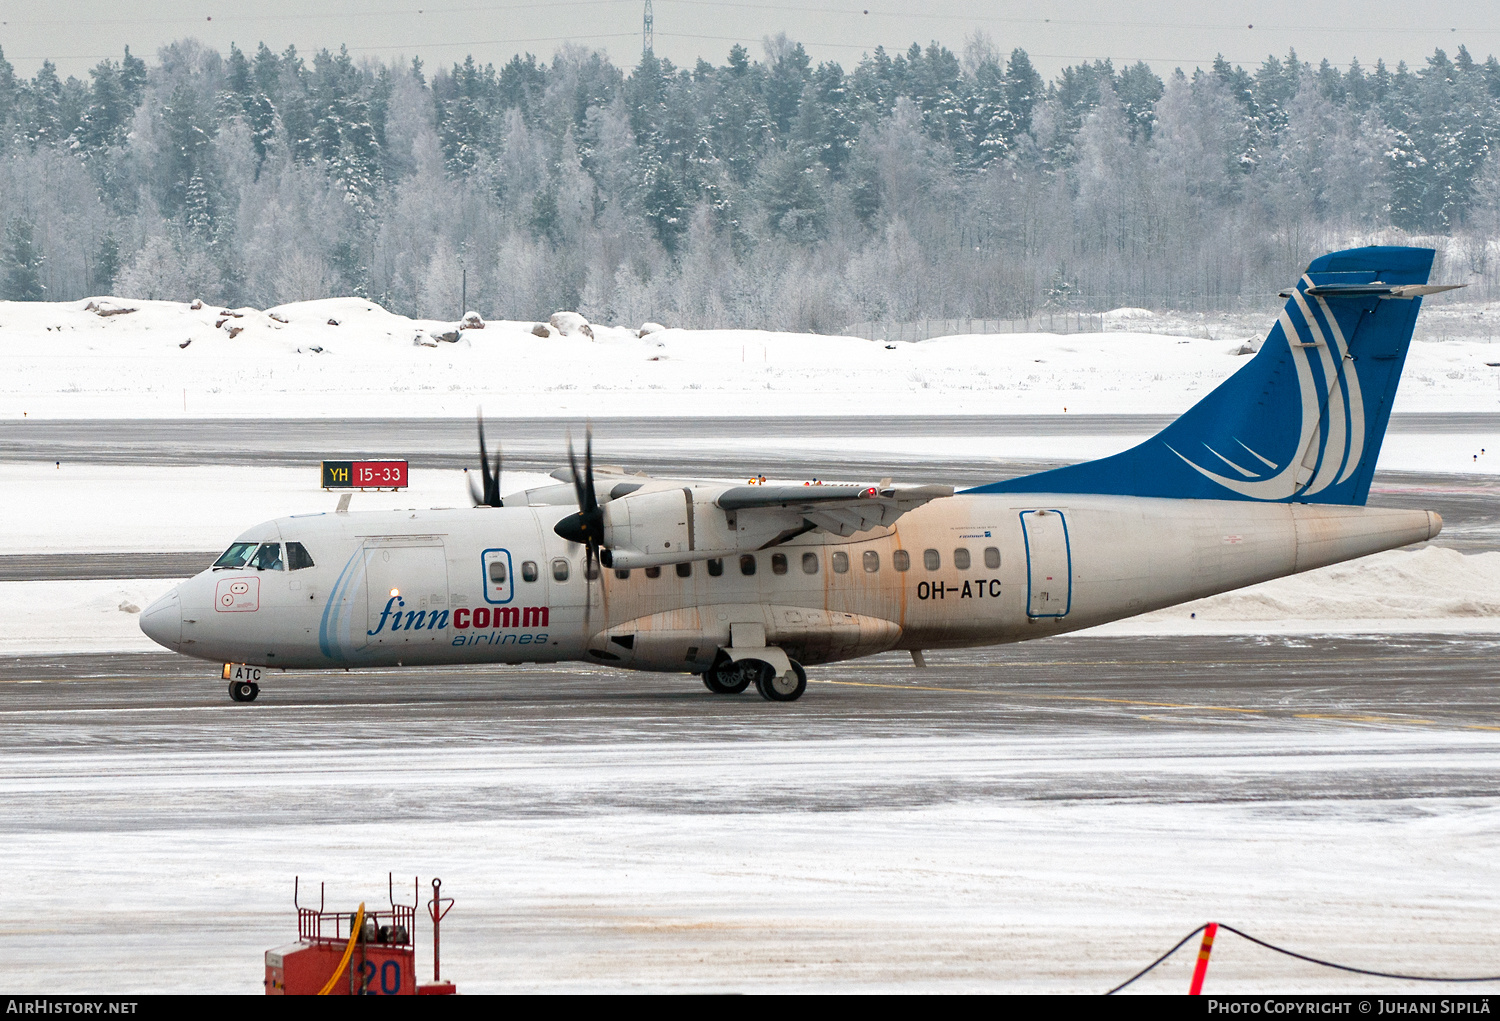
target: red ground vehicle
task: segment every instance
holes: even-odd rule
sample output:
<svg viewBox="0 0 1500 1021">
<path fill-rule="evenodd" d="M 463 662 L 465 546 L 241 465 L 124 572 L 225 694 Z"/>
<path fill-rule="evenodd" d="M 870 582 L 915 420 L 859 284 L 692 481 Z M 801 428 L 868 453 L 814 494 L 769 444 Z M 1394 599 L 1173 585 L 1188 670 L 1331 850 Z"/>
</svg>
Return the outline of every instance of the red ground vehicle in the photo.
<svg viewBox="0 0 1500 1021">
<path fill-rule="evenodd" d="M 456 991 L 452 983 L 439 980 L 439 924 L 454 902 L 441 896 L 441 879 L 432 880 L 433 897 L 426 906 L 434 927 L 434 982 L 418 984 L 415 960 L 415 917 L 421 889 L 414 878 L 414 904 L 406 905 L 394 902 L 393 878 L 388 876 L 389 910 L 366 911 L 363 902 L 355 912 L 327 912 L 321 885 L 319 909 L 303 908 L 298 901 L 300 879 L 294 887 L 294 901 L 298 914 L 298 942 L 265 952 L 265 992 L 269 995 L 381 995 L 450 994 Z"/>
</svg>

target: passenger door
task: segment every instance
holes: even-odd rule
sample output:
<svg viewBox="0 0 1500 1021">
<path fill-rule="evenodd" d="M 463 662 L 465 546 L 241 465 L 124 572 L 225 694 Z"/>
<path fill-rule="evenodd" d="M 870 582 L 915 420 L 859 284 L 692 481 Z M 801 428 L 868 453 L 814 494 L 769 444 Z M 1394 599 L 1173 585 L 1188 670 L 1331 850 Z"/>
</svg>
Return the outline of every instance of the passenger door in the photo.
<svg viewBox="0 0 1500 1021">
<path fill-rule="evenodd" d="M 1028 616 L 1032 618 L 1060 618 L 1069 614 L 1071 603 L 1071 552 L 1065 515 L 1059 510 L 1028 510 L 1020 513 L 1028 565 Z"/>
<path fill-rule="evenodd" d="M 441 539 L 433 537 L 367 539 L 364 552 L 367 600 L 367 623 L 362 644 L 377 646 L 429 646 L 443 642 L 450 633 L 445 627 L 449 610 L 446 551 Z"/>
</svg>

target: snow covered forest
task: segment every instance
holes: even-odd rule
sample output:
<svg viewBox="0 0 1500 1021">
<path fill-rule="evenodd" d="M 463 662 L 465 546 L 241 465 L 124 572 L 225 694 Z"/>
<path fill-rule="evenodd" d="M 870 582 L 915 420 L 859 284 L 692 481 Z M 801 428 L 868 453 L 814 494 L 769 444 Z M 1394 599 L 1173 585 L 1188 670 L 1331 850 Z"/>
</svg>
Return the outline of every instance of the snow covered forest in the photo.
<svg viewBox="0 0 1500 1021">
<path fill-rule="evenodd" d="M 541 318 L 558 309 L 578 309 L 593 321 L 834 331 L 861 320 L 1023 316 L 1045 309 L 1100 311 L 1124 305 L 1203 311 L 1266 307 L 1312 256 L 1338 245 L 1417 238 L 1440 246 L 1444 280 L 1471 282 L 1470 299 L 1500 297 L 1500 62 L 1436 52 L 1420 67 L 1302 62 L 1295 53 L 1249 70 L 1226 63 L 1160 78 L 1146 65 L 1078 64 L 1046 82 L 1021 49 L 1004 54 L 980 34 L 955 53 L 937 44 L 866 56 L 851 68 L 811 61 L 802 46 L 778 36 L 758 61 L 737 45 L 723 63 L 681 68 L 648 53 L 628 70 L 596 51 L 564 47 L 549 62 L 518 56 L 502 67 L 353 61 L 346 52 L 212 51 L 189 39 L 161 49 L 153 65 L 128 52 L 64 82 L 48 62 L 28 81 L 0 56 L 0 298 L 55 301 L 102 293 L 258 306 L 355 293 L 409 316 L 455 318 L 466 304 L 489 318 Z"/>
</svg>

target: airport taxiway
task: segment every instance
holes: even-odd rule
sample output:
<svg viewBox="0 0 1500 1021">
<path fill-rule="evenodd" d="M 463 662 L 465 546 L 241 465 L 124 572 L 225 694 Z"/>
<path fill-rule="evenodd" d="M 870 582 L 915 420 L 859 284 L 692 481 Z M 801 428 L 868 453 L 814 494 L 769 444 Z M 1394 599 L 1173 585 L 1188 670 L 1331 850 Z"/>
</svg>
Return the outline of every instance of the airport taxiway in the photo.
<svg viewBox="0 0 1500 1021">
<path fill-rule="evenodd" d="M 149 465 L 316 465 L 320 459 L 405 456 L 417 467 L 473 468 L 476 458 L 474 421 L 464 418 L 310 418 L 306 419 L 186 418 L 182 419 L 0 420 L 0 461 L 34 460 Z M 848 442 L 883 437 L 905 440 L 995 440 L 991 448 L 1003 454 L 1007 437 L 1150 436 L 1176 418 L 1157 414 L 882 416 L 618 416 L 594 419 L 596 451 L 601 458 L 648 461 L 635 466 L 655 471 L 655 458 L 663 455 L 702 462 L 711 476 L 719 454 L 743 457 L 750 451 L 778 452 L 816 438 L 833 464 Z M 565 436 L 570 430 L 580 445 L 586 421 L 568 418 L 508 418 L 493 416 L 485 420 L 491 445 L 501 445 L 516 468 L 554 467 L 564 459 Z M 1468 435 L 1500 431 L 1500 412 L 1393 413 L 1388 431 L 1392 435 Z M 888 467 L 928 463 L 907 458 Z"/>
<path fill-rule="evenodd" d="M 384 899 L 380 873 L 438 875 L 460 903 L 443 935 L 445 969 L 469 989 L 984 989 L 1097 991 L 1126 976 L 1209 916 L 1350 963 L 1441 974 L 1496 970 L 1493 919 L 1500 908 L 1500 697 L 1495 636 L 1064 638 L 1018 646 L 931 655 L 924 671 L 899 654 L 815 669 L 807 696 L 790 706 L 708 694 L 694 677 L 617 672 L 580 665 L 270 674 L 256 704 L 231 704 L 212 666 L 163 655 L 22 657 L 0 663 L 0 830 L 6 837 L 12 919 L 0 934 L 0 978 L 9 989 L 258 989 L 260 951 L 290 938 L 290 877 L 330 881 L 331 898 Z M 1213 972 L 1218 991 L 1400 990 L 1414 985 L 1340 975 L 1226 941 Z M 1186 960 L 1141 983 L 1141 991 L 1169 991 L 1186 982 Z M 120 932 L 150 933 L 148 952 Z"/>
</svg>

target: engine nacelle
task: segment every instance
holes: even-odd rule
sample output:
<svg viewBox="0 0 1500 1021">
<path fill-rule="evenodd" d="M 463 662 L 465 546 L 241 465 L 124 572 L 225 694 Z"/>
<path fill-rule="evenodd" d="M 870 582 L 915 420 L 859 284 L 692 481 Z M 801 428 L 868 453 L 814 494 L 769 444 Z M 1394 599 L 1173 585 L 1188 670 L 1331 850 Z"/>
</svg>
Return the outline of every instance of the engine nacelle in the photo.
<svg viewBox="0 0 1500 1021">
<path fill-rule="evenodd" d="M 603 505 L 604 523 L 603 545 L 612 552 L 614 564 L 619 567 L 636 566 L 621 561 L 641 557 L 651 557 L 651 563 L 667 563 L 689 551 L 692 545 L 690 538 L 691 505 L 681 488 L 630 494 Z"/>
<path fill-rule="evenodd" d="M 641 568 L 723 557 L 758 549 L 782 535 L 803 526 L 803 516 L 795 511 L 760 511 L 752 515 L 723 510 L 714 502 L 729 486 L 686 486 L 635 492 L 604 504 L 604 546 L 610 553 L 609 566 L 619 569 Z"/>
</svg>

